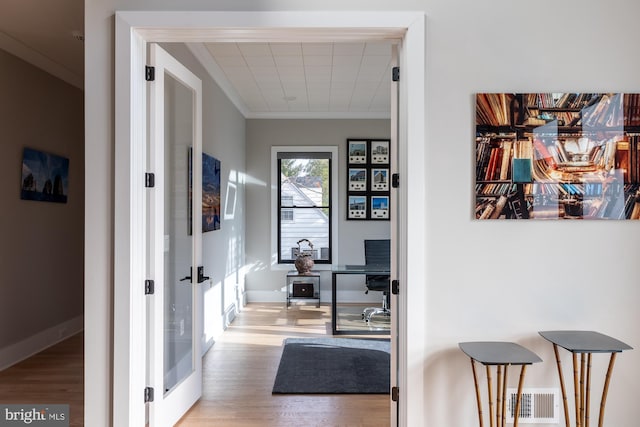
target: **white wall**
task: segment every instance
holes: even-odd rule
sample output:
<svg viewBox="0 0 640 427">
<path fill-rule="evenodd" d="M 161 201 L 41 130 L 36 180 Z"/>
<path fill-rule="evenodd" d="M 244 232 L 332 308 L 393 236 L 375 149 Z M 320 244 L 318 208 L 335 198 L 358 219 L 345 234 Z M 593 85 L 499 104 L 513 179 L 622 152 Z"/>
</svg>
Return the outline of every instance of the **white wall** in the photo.
<svg viewBox="0 0 640 427">
<path fill-rule="evenodd" d="M 247 120 L 247 173 L 250 178 L 247 184 L 247 262 L 252 266 L 247 276 L 247 301 L 252 302 L 285 302 L 284 290 L 286 271 L 295 269 L 293 265 L 277 265 L 277 255 L 272 252 L 271 231 L 271 189 L 276 183 L 271 183 L 271 146 L 338 146 L 338 157 L 331 165 L 338 170 L 338 182 L 333 186 L 338 195 L 338 206 L 333 208 L 338 220 L 338 230 L 334 230 L 335 246 L 334 264 L 364 264 L 364 253 L 363 238 L 390 238 L 390 226 L 388 221 L 346 221 L 346 191 L 347 185 L 346 164 L 347 138 L 380 139 L 390 138 L 390 120 Z M 376 292 L 366 296 L 364 282 L 356 276 L 356 280 L 341 279 L 339 301 L 380 301 Z M 329 270 L 321 271 L 321 302 L 331 302 L 331 275 Z M 318 263 L 318 270 L 323 267 Z"/>
<path fill-rule="evenodd" d="M 473 183 L 474 93 L 486 91 L 604 91 L 639 92 L 637 73 L 640 60 L 633 50 L 633 41 L 638 38 L 637 18 L 640 14 L 640 3 L 623 0 L 573 0 L 518 3 L 507 0 L 396 0 L 313 0 L 303 3 L 287 0 L 238 5 L 235 1 L 209 1 L 187 0 L 176 6 L 175 2 L 140 0 L 86 1 L 86 73 L 87 180 L 93 191 L 87 193 L 86 269 L 92 272 L 87 281 L 88 346 L 95 346 L 87 355 L 87 386 L 95 390 L 85 399 L 90 420 L 103 420 L 108 411 L 110 330 L 109 297 L 111 291 L 113 103 L 113 12 L 117 9 L 142 10 L 183 9 L 187 10 L 220 9 L 422 10 L 427 14 L 426 115 L 426 209 L 427 250 L 420 257 L 425 281 L 405 285 L 424 288 L 423 310 L 409 312 L 411 323 L 427 334 L 409 339 L 408 352 L 416 362 L 408 366 L 410 378 L 419 378 L 424 390 L 406 397 L 420 403 L 421 425 L 431 427 L 476 425 L 477 417 L 469 362 L 457 347 L 457 342 L 471 340 L 512 340 L 531 348 L 545 360 L 527 371 L 528 386 L 558 386 L 551 347 L 536 332 L 547 329 L 592 329 L 608 333 L 636 347 L 640 341 L 638 304 L 640 299 L 635 260 L 640 240 L 633 237 L 638 224 L 627 222 L 478 222 L 472 219 Z M 640 353 L 636 349 L 618 356 L 607 405 L 606 426 L 635 427 L 635 398 L 640 392 Z M 599 399 L 604 363 L 596 354 L 593 379 L 594 401 Z"/>
<path fill-rule="evenodd" d="M 487 1 L 434 2 L 427 9 L 427 185 L 428 196 L 426 274 L 427 297 L 425 304 L 427 330 L 424 375 L 427 399 L 425 407 L 426 426 L 477 424 L 469 363 L 457 348 L 457 341 L 484 340 L 506 340 L 518 342 L 538 353 L 545 363 L 532 366 L 527 373 L 526 386 L 559 387 L 551 345 L 538 336 L 538 330 L 581 329 L 601 331 L 637 347 L 640 341 L 638 302 L 640 298 L 634 259 L 640 248 L 640 240 L 634 237 L 639 224 L 621 221 L 602 222 L 582 221 L 479 222 L 472 219 L 473 179 L 474 92 L 596 91 L 637 92 L 640 88 L 637 73 L 640 60 L 623 47 L 628 39 L 638 37 L 632 17 L 640 16 L 640 3 L 617 0 L 610 2 L 585 1 L 543 2 L 523 4 L 501 0 Z M 617 358 L 607 405 L 605 425 L 628 427 L 638 425 L 632 410 L 640 385 L 634 380 L 640 376 L 640 352 L 630 350 Z M 594 354 L 593 404 L 592 418 L 596 417 L 608 357 Z M 565 374 L 571 374 L 570 359 L 565 351 Z M 509 371 L 514 385 L 517 370 Z M 457 396 L 455 403 L 447 396 Z"/>
</svg>

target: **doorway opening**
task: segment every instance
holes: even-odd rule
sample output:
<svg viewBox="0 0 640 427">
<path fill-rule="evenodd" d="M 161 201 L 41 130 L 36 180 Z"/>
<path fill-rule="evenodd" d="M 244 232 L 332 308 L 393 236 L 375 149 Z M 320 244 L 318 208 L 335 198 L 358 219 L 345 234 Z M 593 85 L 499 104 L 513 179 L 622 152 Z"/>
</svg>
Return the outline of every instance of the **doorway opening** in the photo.
<svg viewBox="0 0 640 427">
<path fill-rule="evenodd" d="M 392 38 L 402 40 L 399 51 L 400 67 L 407 70 L 406 79 L 401 80 L 397 113 L 397 134 L 398 174 L 408 176 L 411 170 L 424 168 L 420 158 L 423 153 L 424 129 L 424 18 L 420 13 L 388 12 L 353 13 L 239 12 L 181 13 L 153 12 L 123 12 L 116 15 L 116 117 L 116 151 L 121 150 L 117 158 L 116 173 L 125 172 L 124 176 L 144 175 L 144 158 L 146 90 L 142 79 L 130 70 L 144 70 L 147 45 L 151 42 L 260 41 L 282 41 L 371 40 Z M 145 244 L 143 235 L 132 232 L 125 236 L 116 234 L 116 251 L 123 247 L 129 255 L 129 259 L 117 258 L 115 268 L 115 310 L 124 315 L 115 319 L 113 404 L 114 424 L 136 424 L 144 422 L 144 405 L 138 404 L 133 391 L 145 388 L 144 368 L 146 356 L 136 343 L 144 341 L 144 293 L 130 284 L 144 282 L 144 260 L 138 258 Z M 401 395 L 408 397 L 392 407 L 391 425 L 404 425 L 411 400 L 406 377 L 407 355 L 407 293 L 401 293 L 391 304 L 397 308 L 397 321 L 392 336 L 392 385 L 398 385 Z M 410 225 L 407 193 L 412 185 L 397 188 L 397 221 L 392 224 L 392 241 L 395 247 L 392 263 L 392 275 L 404 284 L 412 279 L 408 266 L 408 243 L 407 230 Z M 120 217 L 125 218 L 132 230 L 144 225 L 142 207 L 134 200 L 142 200 L 140 187 L 124 180 L 116 180 L 116 199 L 128 201 L 116 208 L 116 224 Z"/>
</svg>

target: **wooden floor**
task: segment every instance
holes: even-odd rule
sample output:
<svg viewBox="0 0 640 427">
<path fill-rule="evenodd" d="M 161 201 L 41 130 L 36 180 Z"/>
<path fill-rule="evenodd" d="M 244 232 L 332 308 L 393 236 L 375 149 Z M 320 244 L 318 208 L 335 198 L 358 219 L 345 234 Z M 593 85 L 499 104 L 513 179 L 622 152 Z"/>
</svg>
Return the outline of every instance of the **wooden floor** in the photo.
<svg viewBox="0 0 640 427">
<path fill-rule="evenodd" d="M 282 351 L 282 341 L 288 337 L 331 336 L 331 321 L 330 306 L 322 306 L 318 309 L 314 305 L 294 306 L 287 310 L 283 304 L 248 304 L 203 359 L 203 396 L 183 418 L 177 426 L 266 427 L 311 427 L 315 426 L 332 427 L 386 427 L 390 425 L 390 399 L 388 395 L 272 395 L 271 391 Z"/>
<path fill-rule="evenodd" d="M 203 361 L 203 396 L 177 425 L 182 427 L 195 426 L 238 427 L 256 426 L 267 427 L 311 427 L 315 426 L 332 427 L 386 427 L 390 425 L 390 399 L 388 395 L 272 395 L 271 391 L 279 363 L 283 340 L 288 337 L 331 336 L 330 305 L 317 309 L 314 305 L 294 306 L 287 310 L 283 304 L 248 304 L 206 355 Z M 70 426 L 83 426 L 83 333 L 71 338 L 1 372 L 0 377 L 0 403 L 70 404 Z"/>
<path fill-rule="evenodd" d="M 83 334 L 80 333 L 7 369 L 0 372 L 0 403 L 7 404 L 68 404 L 70 411 L 70 426 L 83 426 L 84 410 L 84 383 Z"/>
</svg>

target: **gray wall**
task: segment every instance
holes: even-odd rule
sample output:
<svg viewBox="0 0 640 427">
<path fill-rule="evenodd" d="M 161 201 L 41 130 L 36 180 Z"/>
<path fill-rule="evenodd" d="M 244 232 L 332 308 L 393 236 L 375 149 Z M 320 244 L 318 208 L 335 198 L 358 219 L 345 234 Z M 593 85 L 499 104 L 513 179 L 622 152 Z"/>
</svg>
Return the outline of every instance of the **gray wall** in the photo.
<svg viewBox="0 0 640 427">
<path fill-rule="evenodd" d="M 247 187 L 247 239 L 246 251 L 247 261 L 252 267 L 247 277 L 247 301 L 285 301 L 284 289 L 286 270 L 294 269 L 294 265 L 282 266 L 274 265 L 273 260 L 278 258 L 271 250 L 271 187 L 277 184 L 271 182 L 271 146 L 338 146 L 338 157 L 332 165 L 338 170 L 338 181 L 334 187 L 338 194 L 338 206 L 334 207 L 334 213 L 338 218 L 338 229 L 334 236 L 338 256 L 334 260 L 334 264 L 360 264 L 364 262 L 363 238 L 390 238 L 389 221 L 346 221 L 346 155 L 348 138 L 390 138 L 390 120 L 277 120 L 249 119 L 247 123 L 247 172 L 252 178 Z M 342 280 L 341 291 L 348 292 L 340 296 L 340 301 L 377 301 L 375 293 L 365 297 L 363 280 Z M 325 303 L 331 300 L 331 279 L 329 271 L 321 271 L 321 298 Z"/>
<path fill-rule="evenodd" d="M 0 158 L 0 192 L 3 196 L 0 226 L 0 325 L 0 368 L 16 361 L 11 359 L 27 356 L 23 351 L 37 351 L 82 328 L 83 298 L 84 151 L 83 98 L 82 91 L 5 52 L 0 50 L 0 128 L 2 132 L 2 154 Z M 24 147 L 31 148 L 69 158 L 69 177 L 68 200 L 67 204 L 20 200 L 21 168 Z"/>
</svg>

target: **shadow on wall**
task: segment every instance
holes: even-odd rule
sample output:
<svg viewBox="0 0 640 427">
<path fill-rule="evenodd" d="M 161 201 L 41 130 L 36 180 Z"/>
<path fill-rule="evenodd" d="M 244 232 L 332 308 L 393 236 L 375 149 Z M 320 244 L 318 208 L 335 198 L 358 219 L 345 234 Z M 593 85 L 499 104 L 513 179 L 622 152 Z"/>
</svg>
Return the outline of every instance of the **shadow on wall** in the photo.
<svg viewBox="0 0 640 427">
<path fill-rule="evenodd" d="M 457 347 L 448 349 L 433 353 L 425 362 L 425 395 L 440 396 L 440 404 L 425 408 L 427 424 L 432 425 L 447 425 L 472 426 L 478 424 L 477 406 L 475 396 L 473 378 L 470 365 L 469 358 Z M 428 399 L 433 402 L 434 398 Z"/>
</svg>

